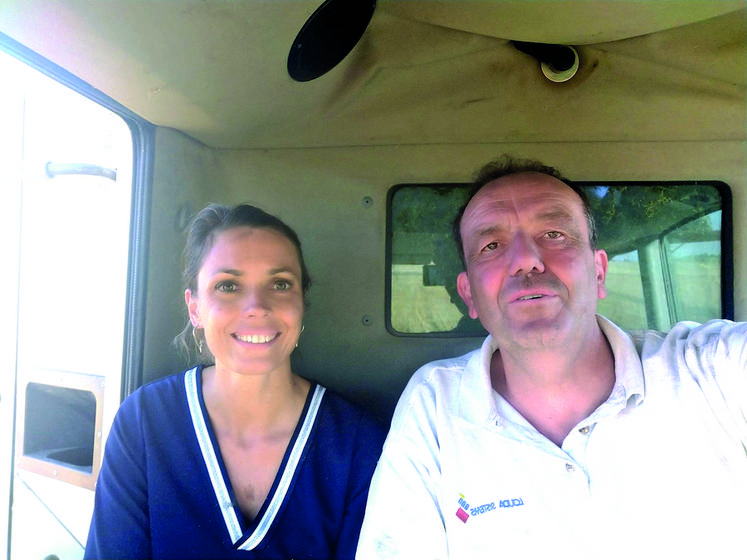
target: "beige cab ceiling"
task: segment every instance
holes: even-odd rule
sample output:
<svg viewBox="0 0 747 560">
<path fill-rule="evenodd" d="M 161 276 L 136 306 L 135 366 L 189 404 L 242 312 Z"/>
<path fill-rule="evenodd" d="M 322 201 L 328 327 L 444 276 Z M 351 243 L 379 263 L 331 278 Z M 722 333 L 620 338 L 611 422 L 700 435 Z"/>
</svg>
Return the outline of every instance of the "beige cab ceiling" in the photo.
<svg viewBox="0 0 747 560">
<path fill-rule="evenodd" d="M 483 1 L 381 0 L 361 42 L 339 66 L 313 82 L 295 83 L 286 72 L 287 53 L 296 34 L 321 2 L 278 0 L 4 0 L 0 5 L 0 31 L 76 75 L 156 125 L 175 128 L 215 148 L 265 148 L 485 142 L 669 139 L 744 139 L 745 67 L 745 4 L 741 1 Z M 512 48 L 511 40 L 577 45 L 582 65 L 577 77 L 565 84 L 552 84 L 542 77 L 536 61 Z"/>
</svg>

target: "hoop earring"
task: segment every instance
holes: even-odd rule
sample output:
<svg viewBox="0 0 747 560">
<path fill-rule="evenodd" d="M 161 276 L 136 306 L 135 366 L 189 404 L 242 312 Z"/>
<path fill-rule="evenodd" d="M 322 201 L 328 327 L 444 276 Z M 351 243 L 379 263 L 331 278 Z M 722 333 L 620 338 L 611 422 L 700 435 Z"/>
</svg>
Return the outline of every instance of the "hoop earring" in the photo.
<svg viewBox="0 0 747 560">
<path fill-rule="evenodd" d="M 199 337 L 198 336 L 196 331 L 198 327 L 193 327 L 192 332 L 193 339 L 198 350 L 198 353 L 201 354 L 203 353 L 203 340 Z"/>
<path fill-rule="evenodd" d="M 300 334 L 304 333 L 305 325 L 302 324 L 302 327 L 300 331 L 299 336 L 300 338 Z M 298 348 L 298 340 L 295 345 L 295 348 Z"/>
</svg>

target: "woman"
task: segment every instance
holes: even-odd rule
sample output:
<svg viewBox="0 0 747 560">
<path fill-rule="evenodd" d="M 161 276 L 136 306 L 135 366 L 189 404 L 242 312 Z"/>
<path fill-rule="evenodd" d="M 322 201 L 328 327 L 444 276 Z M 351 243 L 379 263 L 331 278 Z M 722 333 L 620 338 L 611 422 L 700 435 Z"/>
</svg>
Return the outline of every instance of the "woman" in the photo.
<svg viewBox="0 0 747 560">
<path fill-rule="evenodd" d="M 85 558 L 144 558 L 295 558 L 353 558 L 371 478 L 386 431 L 360 410 L 324 388 L 293 373 L 290 358 L 303 329 L 304 297 L 310 282 L 296 233 L 280 220 L 249 204 L 231 208 L 211 204 L 197 215 L 190 228 L 185 253 L 185 299 L 190 321 L 188 332 L 201 356 L 208 352 L 215 358 L 186 372 L 145 385 L 123 402 L 112 428 L 97 486 L 94 511 Z"/>
</svg>

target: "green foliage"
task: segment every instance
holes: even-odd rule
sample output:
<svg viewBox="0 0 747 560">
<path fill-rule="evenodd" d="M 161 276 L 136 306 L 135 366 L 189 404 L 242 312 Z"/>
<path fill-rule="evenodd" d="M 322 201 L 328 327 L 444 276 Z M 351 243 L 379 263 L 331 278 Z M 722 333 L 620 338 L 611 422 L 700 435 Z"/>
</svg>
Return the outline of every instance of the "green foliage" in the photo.
<svg viewBox="0 0 747 560">
<path fill-rule="evenodd" d="M 721 196 L 716 188 L 709 185 L 687 184 L 663 184 L 661 185 L 594 185 L 587 188 L 599 235 L 599 247 L 605 249 L 612 255 L 628 252 L 648 241 L 679 227 L 683 227 L 683 232 L 689 235 L 699 234 L 706 238 L 713 229 L 707 221 L 697 219 L 721 208 Z"/>
<path fill-rule="evenodd" d="M 419 233 L 430 232 L 436 234 L 450 233 L 451 224 L 460 207 L 464 204 L 468 193 L 466 188 L 462 185 L 422 185 L 406 186 L 397 190 L 392 205 L 392 224 L 395 231 L 410 233 Z"/>
</svg>

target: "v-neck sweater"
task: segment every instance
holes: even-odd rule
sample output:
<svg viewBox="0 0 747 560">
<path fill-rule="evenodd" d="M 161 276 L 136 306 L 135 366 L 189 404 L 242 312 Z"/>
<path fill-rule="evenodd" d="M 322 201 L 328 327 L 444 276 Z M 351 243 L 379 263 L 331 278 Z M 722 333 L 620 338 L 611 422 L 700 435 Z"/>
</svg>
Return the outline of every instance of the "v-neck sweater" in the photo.
<svg viewBox="0 0 747 560">
<path fill-rule="evenodd" d="M 202 369 L 197 367 L 181 374 L 167 377 L 140 388 L 122 403 L 110 432 L 96 491 L 94 512 L 85 553 L 85 559 L 148 558 L 250 559 L 353 558 L 370 481 L 386 432 L 369 414 L 313 381 L 304 408 L 266 500 L 254 520 L 245 520 L 238 506 L 202 396 Z"/>
</svg>

